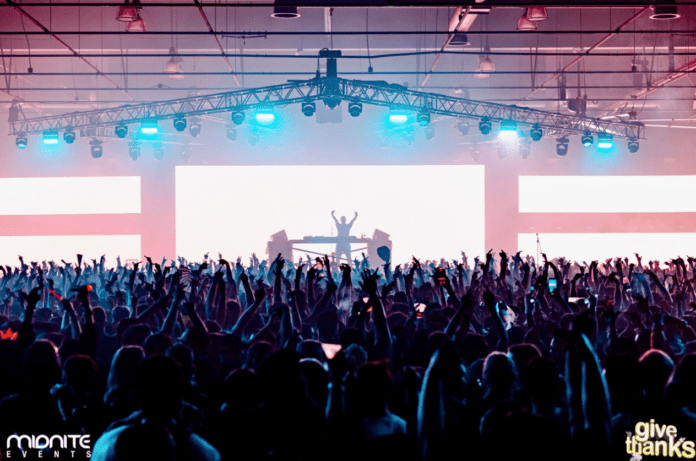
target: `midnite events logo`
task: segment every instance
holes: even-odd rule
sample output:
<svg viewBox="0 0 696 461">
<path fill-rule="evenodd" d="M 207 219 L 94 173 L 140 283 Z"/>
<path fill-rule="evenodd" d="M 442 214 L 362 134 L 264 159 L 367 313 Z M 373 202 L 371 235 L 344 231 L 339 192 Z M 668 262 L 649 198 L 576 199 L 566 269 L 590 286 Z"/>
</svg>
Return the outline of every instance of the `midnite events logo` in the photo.
<svg viewBox="0 0 696 461">
<path fill-rule="evenodd" d="M 626 445 L 626 450 L 628 454 L 632 454 L 631 460 L 636 461 L 641 460 L 643 456 L 656 456 L 671 457 L 691 459 L 696 455 L 695 445 L 693 441 L 686 440 L 684 437 L 678 438 L 676 427 L 671 425 L 658 425 L 652 418 L 649 423 L 643 422 L 638 422 L 635 426 L 635 436 L 631 432 L 627 432 Z"/>
<path fill-rule="evenodd" d="M 8 436 L 6 444 L 6 459 L 21 458 L 27 458 L 28 453 L 32 459 L 34 458 L 59 458 L 63 457 L 70 458 L 83 458 L 91 458 L 90 435 L 86 434 L 56 435 L 15 435 Z M 13 457 L 12 445 L 17 449 L 21 450 L 19 453 L 15 451 Z"/>
</svg>

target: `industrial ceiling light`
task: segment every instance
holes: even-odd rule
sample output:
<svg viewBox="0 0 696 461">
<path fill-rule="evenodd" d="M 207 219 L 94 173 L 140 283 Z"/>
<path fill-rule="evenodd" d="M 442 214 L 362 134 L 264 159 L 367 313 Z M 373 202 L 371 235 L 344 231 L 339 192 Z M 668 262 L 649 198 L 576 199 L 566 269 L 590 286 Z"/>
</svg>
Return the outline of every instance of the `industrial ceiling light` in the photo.
<svg viewBox="0 0 696 461">
<path fill-rule="evenodd" d="M 157 120 L 143 120 L 141 123 L 141 133 L 148 135 L 150 135 L 157 134 L 159 130 L 158 127 Z"/>
<path fill-rule="evenodd" d="M 628 145 L 629 152 L 634 153 L 636 153 L 639 149 L 639 143 L 637 139 L 638 138 L 629 138 Z"/>
<path fill-rule="evenodd" d="M 237 133 L 236 128 L 234 125 L 228 124 L 227 127 L 227 139 L 231 141 L 236 141 L 237 137 Z"/>
<path fill-rule="evenodd" d="M 582 137 L 581 140 L 583 146 L 587 148 L 592 146 L 594 141 L 592 135 L 590 131 L 586 131 Z"/>
<path fill-rule="evenodd" d="M 479 123 L 479 128 L 480 132 L 484 135 L 488 135 L 492 129 L 492 125 L 489 119 L 482 119 Z"/>
<path fill-rule="evenodd" d="M 354 117 L 358 117 L 362 112 L 362 104 L 357 102 L 350 102 L 348 106 L 348 110 L 351 116 Z"/>
<path fill-rule="evenodd" d="M 408 115 L 406 112 L 396 111 L 391 111 L 388 116 L 388 120 L 390 124 L 395 125 L 402 125 L 408 122 Z"/>
<path fill-rule="evenodd" d="M 543 21 L 548 19 L 546 8 L 537 6 L 538 7 L 531 7 L 527 8 L 526 15 L 527 19 L 534 22 L 539 21 Z"/>
<path fill-rule="evenodd" d="M 179 132 L 183 132 L 185 129 L 187 125 L 187 121 L 186 120 L 182 114 L 178 114 L 174 119 L 173 123 L 175 130 Z"/>
<path fill-rule="evenodd" d="M 43 140 L 44 144 L 51 145 L 58 144 L 59 140 L 59 137 L 57 132 L 53 131 L 45 131 L 43 134 Z"/>
<path fill-rule="evenodd" d="M 487 53 L 492 52 L 488 46 L 484 50 L 484 54 L 479 55 L 479 64 L 474 74 L 474 78 L 481 79 L 485 79 L 489 78 L 489 72 L 495 72 L 495 65 L 491 59 L 489 58 Z"/>
<path fill-rule="evenodd" d="M 131 5 L 130 0 L 126 0 L 124 4 L 119 7 L 116 19 L 123 22 L 132 22 L 138 20 L 138 10 L 141 8 L 139 0 L 134 0 Z"/>
<path fill-rule="evenodd" d="M 657 20 L 668 20 L 677 19 L 681 17 L 678 11 L 677 6 L 675 1 L 671 1 L 667 0 L 662 4 L 653 6 L 653 13 L 650 17 L 650 19 Z"/>
<path fill-rule="evenodd" d="M 139 33 L 146 32 L 145 26 L 142 17 L 138 16 L 138 18 L 134 21 L 128 23 L 126 28 L 127 32 L 134 33 Z"/>
<path fill-rule="evenodd" d="M 289 5 L 287 1 L 283 0 L 276 0 L 274 5 L 273 12 L 271 17 L 282 19 L 294 19 L 300 17 L 297 7 Z"/>
<path fill-rule="evenodd" d="M 276 116 L 275 112 L 271 109 L 260 109 L 255 113 L 254 117 L 256 121 L 259 125 L 268 126 L 274 124 L 276 120 Z"/>
<path fill-rule="evenodd" d="M 180 64 L 183 60 L 178 54 L 176 48 L 172 45 L 169 50 L 170 59 L 165 63 L 164 72 L 170 74 L 170 78 L 179 80 L 185 78 L 180 68 Z"/>
<path fill-rule="evenodd" d="M 467 122 L 459 121 L 457 125 L 458 130 L 462 136 L 466 136 L 469 132 L 469 125 Z"/>
<path fill-rule="evenodd" d="M 128 126 L 124 123 L 120 123 L 120 124 L 116 126 L 115 131 L 116 136 L 119 138 L 125 138 L 128 132 Z"/>
<path fill-rule="evenodd" d="M 557 144 L 556 149 L 557 155 L 562 156 L 566 156 L 568 151 L 569 139 L 565 136 L 562 137 L 557 139 Z"/>
<path fill-rule="evenodd" d="M 540 126 L 538 124 L 534 124 L 531 129 L 530 132 L 530 136 L 533 141 L 538 141 L 543 137 L 543 133 Z"/>
<path fill-rule="evenodd" d="M 190 135 L 193 137 L 199 136 L 197 135 L 200 134 L 201 128 L 201 124 L 200 119 L 196 117 L 192 117 L 190 120 L 189 131 Z"/>
<path fill-rule="evenodd" d="M 129 155 L 134 161 L 137 160 L 140 156 L 140 147 L 138 143 L 132 142 L 130 143 L 129 144 Z"/>
<path fill-rule="evenodd" d="M 16 144 L 18 148 L 23 149 L 27 146 L 27 136 L 24 134 L 19 134 L 16 139 Z"/>
<path fill-rule="evenodd" d="M 305 116 L 309 117 L 313 116 L 316 110 L 316 106 L 314 102 L 305 102 L 303 103 L 302 104 L 302 112 Z M 242 114 L 242 122 L 243 120 L 243 112 Z M 239 123 L 234 122 L 238 125 L 241 123 Z"/>
<path fill-rule="evenodd" d="M 609 149 L 613 147 L 613 135 L 606 133 L 600 133 L 599 135 L 598 133 L 598 138 L 597 147 L 601 149 Z"/>
<path fill-rule="evenodd" d="M 242 111 L 236 111 L 232 112 L 231 118 L 234 124 L 236 125 L 240 125 L 244 122 L 245 118 L 245 113 Z"/>
<path fill-rule="evenodd" d="M 470 45 L 470 43 L 466 34 L 460 32 L 456 32 L 453 36 L 448 45 L 451 47 L 462 47 Z"/>
<path fill-rule="evenodd" d="M 420 126 L 426 126 L 429 124 L 430 120 L 430 114 L 427 112 L 423 111 L 418 114 L 417 118 L 417 122 L 418 122 Z"/>
<path fill-rule="evenodd" d="M 537 27 L 536 22 L 529 20 L 526 14 L 524 14 L 519 18 L 517 26 L 517 30 L 522 31 L 532 31 L 537 30 Z"/>
<path fill-rule="evenodd" d="M 90 141 L 91 156 L 96 159 L 101 158 L 103 153 L 102 142 L 101 140 L 94 138 Z"/>
<path fill-rule="evenodd" d="M 71 144 L 75 141 L 76 135 L 72 128 L 68 128 L 64 133 L 64 137 L 63 135 L 64 140 L 67 144 Z"/>
</svg>

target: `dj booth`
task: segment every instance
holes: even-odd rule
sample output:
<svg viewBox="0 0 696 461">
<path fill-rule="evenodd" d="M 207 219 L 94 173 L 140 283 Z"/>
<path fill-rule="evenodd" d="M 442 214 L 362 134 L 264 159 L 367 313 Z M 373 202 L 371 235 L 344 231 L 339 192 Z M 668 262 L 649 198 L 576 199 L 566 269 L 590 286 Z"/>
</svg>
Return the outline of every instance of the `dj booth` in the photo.
<svg viewBox="0 0 696 461">
<path fill-rule="evenodd" d="M 305 249 L 304 247 L 314 244 L 335 244 L 339 241 L 339 237 L 311 236 L 306 236 L 301 239 L 289 240 L 285 231 L 284 230 L 272 235 L 267 245 L 267 253 L 271 263 L 279 253 L 287 260 L 295 261 L 293 253 L 295 251 L 305 254 L 314 255 L 322 257 L 327 253 L 316 252 Z M 390 239 L 390 235 L 375 228 L 372 238 L 361 238 L 353 236 L 347 237 L 340 237 L 341 243 L 349 243 L 351 246 L 351 259 L 362 259 L 362 253 L 366 252 L 370 266 L 375 268 L 386 263 L 377 253 L 377 249 L 382 246 L 388 247 L 391 253 L 392 247 L 392 243 Z M 344 255 L 341 262 L 346 263 Z M 334 250 L 332 249 L 329 256 Z"/>
</svg>

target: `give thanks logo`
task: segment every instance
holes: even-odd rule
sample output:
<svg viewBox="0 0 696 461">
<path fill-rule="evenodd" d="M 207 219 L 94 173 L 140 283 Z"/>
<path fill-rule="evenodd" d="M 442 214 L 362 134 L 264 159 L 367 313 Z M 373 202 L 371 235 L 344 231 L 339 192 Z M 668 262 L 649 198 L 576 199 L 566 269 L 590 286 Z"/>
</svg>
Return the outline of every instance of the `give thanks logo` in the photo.
<svg viewBox="0 0 696 461">
<path fill-rule="evenodd" d="M 630 461 L 640 461 L 647 456 L 659 456 L 692 459 L 696 454 L 694 441 L 687 440 L 683 437 L 678 437 L 677 428 L 671 425 L 662 425 L 656 424 L 654 418 L 648 422 L 638 422 L 635 426 L 635 435 L 630 432 L 626 432 L 627 436 L 626 441 L 626 452 L 633 455 Z"/>
</svg>

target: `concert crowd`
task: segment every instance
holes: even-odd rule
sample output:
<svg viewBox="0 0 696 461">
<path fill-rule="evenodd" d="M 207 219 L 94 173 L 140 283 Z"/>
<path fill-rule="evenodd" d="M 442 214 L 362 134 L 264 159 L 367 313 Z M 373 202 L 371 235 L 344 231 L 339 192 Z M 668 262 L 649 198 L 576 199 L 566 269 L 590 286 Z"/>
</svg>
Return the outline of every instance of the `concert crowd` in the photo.
<svg viewBox="0 0 696 461">
<path fill-rule="evenodd" d="M 279 256 L 262 262 L 254 254 L 249 263 L 206 256 L 202 262 L 151 260 L 108 268 L 102 260 L 68 262 L 23 261 L 0 267 L 0 442 L 6 459 L 54 459 L 57 442 L 42 448 L 40 435 L 66 435 L 59 459 L 128 460 L 451 460 L 638 460 L 694 458 L 696 435 L 696 259 L 689 257 L 663 261 L 643 261 L 639 255 L 587 262 L 508 255 L 502 252 L 475 259 L 424 261 L 379 266 L 364 256 L 346 266 L 329 257 L 289 261 Z"/>
</svg>

